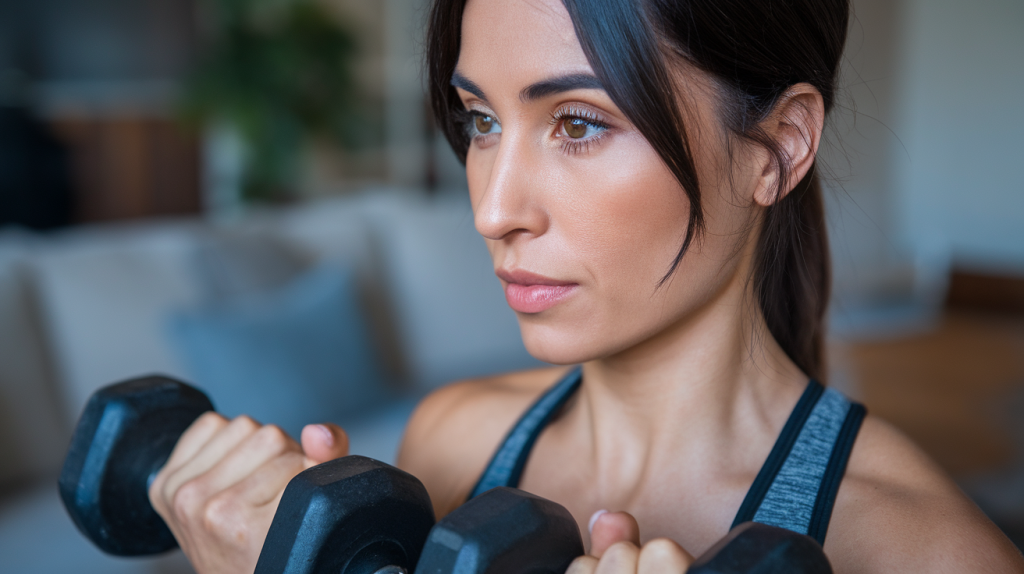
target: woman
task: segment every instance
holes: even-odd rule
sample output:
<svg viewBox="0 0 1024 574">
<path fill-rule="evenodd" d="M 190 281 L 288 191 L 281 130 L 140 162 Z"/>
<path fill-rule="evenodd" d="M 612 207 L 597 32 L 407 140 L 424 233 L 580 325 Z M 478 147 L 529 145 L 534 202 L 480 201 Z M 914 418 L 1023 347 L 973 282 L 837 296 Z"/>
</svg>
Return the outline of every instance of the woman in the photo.
<svg viewBox="0 0 1024 574">
<path fill-rule="evenodd" d="M 829 275 L 820 186 L 813 168 L 826 113 L 831 108 L 849 8 L 845 0 L 563 0 L 437 0 L 427 46 L 435 117 L 466 165 L 477 230 L 484 236 L 509 303 L 518 316 L 525 345 L 534 356 L 563 367 L 454 384 L 428 397 L 412 416 L 398 462 L 425 483 L 440 516 L 491 485 L 512 484 L 563 504 L 576 516 L 590 553 L 571 566 L 571 572 L 679 572 L 739 521 L 752 518 L 804 531 L 819 539 L 837 571 L 1024 571 L 1021 555 L 936 466 L 899 433 L 834 392 L 808 381 L 824 377 L 822 341 Z M 283 486 L 301 468 L 346 452 L 345 434 L 333 426 L 308 426 L 299 447 L 274 428 L 207 414 L 189 430 L 151 488 L 151 497 L 200 573 L 251 570 Z"/>
</svg>

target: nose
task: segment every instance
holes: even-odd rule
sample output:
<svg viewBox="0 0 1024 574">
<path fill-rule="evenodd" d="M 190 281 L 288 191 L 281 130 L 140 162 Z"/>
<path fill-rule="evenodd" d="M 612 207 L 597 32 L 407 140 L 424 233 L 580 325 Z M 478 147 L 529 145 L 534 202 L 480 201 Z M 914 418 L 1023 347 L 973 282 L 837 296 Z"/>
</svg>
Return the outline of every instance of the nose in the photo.
<svg viewBox="0 0 1024 574">
<path fill-rule="evenodd" d="M 506 130 L 503 134 L 493 161 L 485 189 L 475 202 L 474 221 L 477 230 L 484 238 L 497 241 L 522 236 L 537 236 L 543 234 L 548 224 L 548 215 L 543 204 L 544 190 L 537 185 L 541 177 L 540 158 L 521 141 L 512 136 L 512 130 Z"/>
</svg>

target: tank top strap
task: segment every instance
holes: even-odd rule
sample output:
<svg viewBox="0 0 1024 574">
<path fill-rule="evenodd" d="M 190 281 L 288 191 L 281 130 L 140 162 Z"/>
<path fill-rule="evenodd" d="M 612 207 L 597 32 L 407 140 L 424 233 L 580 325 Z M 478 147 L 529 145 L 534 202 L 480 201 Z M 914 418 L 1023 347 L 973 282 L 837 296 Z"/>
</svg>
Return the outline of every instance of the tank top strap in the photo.
<svg viewBox="0 0 1024 574">
<path fill-rule="evenodd" d="M 803 393 L 745 498 L 732 526 L 751 520 L 809 535 L 823 545 L 837 492 L 855 439 L 866 412 L 863 406 L 852 402 L 833 389 L 826 389 L 812 379 Z"/>
<path fill-rule="evenodd" d="M 863 406 L 850 401 L 840 393 L 811 380 L 808 384 L 746 496 L 733 522 L 733 526 L 749 521 L 782 527 L 811 536 L 823 545 L 837 493 L 855 440 L 866 412 Z M 506 436 L 469 495 L 470 499 L 497 486 L 517 487 L 533 446 L 542 431 L 580 386 L 582 379 L 581 369 L 576 367 L 543 394 L 521 417 Z"/>
<path fill-rule="evenodd" d="M 469 495 L 470 499 L 497 486 L 517 487 L 533 446 L 540 434 L 550 421 L 580 386 L 582 378 L 581 367 L 576 367 L 541 396 L 518 421 L 506 437 L 486 468 L 478 482 Z"/>
</svg>

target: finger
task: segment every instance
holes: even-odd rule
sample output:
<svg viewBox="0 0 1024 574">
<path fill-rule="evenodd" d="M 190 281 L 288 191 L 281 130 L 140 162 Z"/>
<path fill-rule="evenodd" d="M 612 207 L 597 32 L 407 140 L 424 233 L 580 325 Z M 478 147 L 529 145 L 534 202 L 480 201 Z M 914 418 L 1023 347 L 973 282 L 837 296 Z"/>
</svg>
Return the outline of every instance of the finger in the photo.
<svg viewBox="0 0 1024 574">
<path fill-rule="evenodd" d="M 640 544 L 639 526 L 636 519 L 626 512 L 614 512 L 598 511 L 591 520 L 590 532 L 591 536 L 591 549 L 590 554 L 597 557 L 602 557 L 607 549 L 618 542 L 630 542 L 638 548 Z"/>
<path fill-rule="evenodd" d="M 337 425 L 330 423 L 325 424 L 307 425 L 303 428 L 301 435 L 302 448 L 309 462 L 308 466 L 313 466 L 348 455 L 349 441 L 347 433 Z"/>
<path fill-rule="evenodd" d="M 165 499 L 172 500 L 175 494 L 183 484 L 211 469 L 218 462 L 231 450 L 247 438 L 259 430 L 260 425 L 252 419 L 246 416 L 238 416 L 224 427 L 199 449 L 191 458 L 169 474 L 163 486 L 163 495 Z"/>
<path fill-rule="evenodd" d="M 633 574 L 637 572 L 639 554 L 641 550 L 635 544 L 629 541 L 621 541 L 613 544 L 606 549 L 599 562 L 594 574 Z"/>
<path fill-rule="evenodd" d="M 695 559 L 680 546 L 672 540 L 664 538 L 660 538 L 650 541 L 644 545 L 640 552 L 638 561 L 637 574 L 683 574 Z"/>
<path fill-rule="evenodd" d="M 168 459 L 157 473 L 149 487 L 148 494 L 151 505 L 162 517 L 167 518 L 166 507 L 163 500 L 165 484 L 168 476 L 189 460 L 220 431 L 230 423 L 227 419 L 212 410 L 201 415 L 189 426 L 178 440 Z"/>
<path fill-rule="evenodd" d="M 304 469 L 304 458 L 301 453 L 296 452 L 277 457 L 267 462 L 254 472 L 241 481 L 225 491 L 229 495 L 235 495 L 239 501 L 250 506 L 265 506 L 278 498 L 292 478 Z"/>
<path fill-rule="evenodd" d="M 247 477 L 266 463 L 290 451 L 301 456 L 301 450 L 298 444 L 277 426 L 267 425 L 260 428 L 228 452 L 208 470 L 195 480 L 192 486 L 200 498 L 206 498 L 229 488 Z"/>
<path fill-rule="evenodd" d="M 229 420 L 213 411 L 209 411 L 201 415 L 189 426 L 178 440 L 164 467 L 168 469 L 175 469 L 189 460 L 220 431 L 229 424 Z"/>
<path fill-rule="evenodd" d="M 580 556 L 571 563 L 565 574 L 594 574 L 598 564 L 598 559 L 591 556 Z"/>
</svg>

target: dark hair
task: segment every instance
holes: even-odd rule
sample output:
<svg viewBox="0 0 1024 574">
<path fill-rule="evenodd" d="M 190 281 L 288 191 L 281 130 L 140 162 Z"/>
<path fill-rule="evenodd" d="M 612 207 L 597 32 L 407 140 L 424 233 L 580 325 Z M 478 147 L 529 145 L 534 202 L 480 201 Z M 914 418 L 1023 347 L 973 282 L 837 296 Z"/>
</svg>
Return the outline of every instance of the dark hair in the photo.
<svg viewBox="0 0 1024 574">
<path fill-rule="evenodd" d="M 686 237 L 665 278 L 675 270 L 688 248 L 704 227 L 700 188 L 666 54 L 673 54 L 715 78 L 720 91 L 722 120 L 732 133 L 766 147 L 778 172 L 779 194 L 788 178 L 789 162 L 783 150 L 759 127 L 789 86 L 806 82 L 821 92 L 827 113 L 834 103 L 839 64 L 849 20 L 849 0 L 563 0 L 585 55 L 615 104 L 646 138 L 679 181 L 691 205 Z M 820 180 L 814 166 L 789 194 L 765 210 L 752 280 L 769 332 L 800 369 L 821 381 L 825 375 L 823 343 L 831 275 Z M 463 163 L 470 141 L 461 121 L 462 103 L 450 83 L 459 55 L 464 0 L 434 0 L 427 40 L 428 87 L 435 119 Z"/>
</svg>

